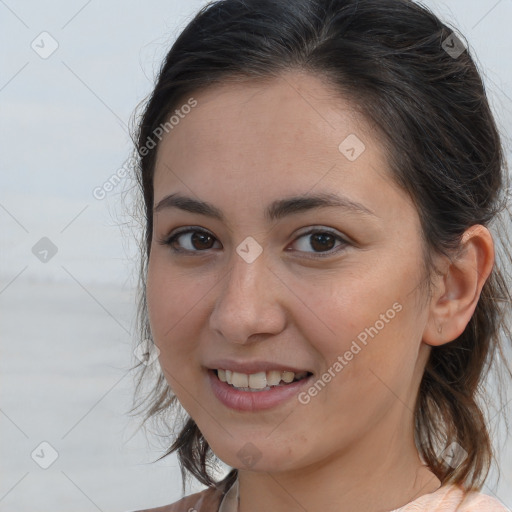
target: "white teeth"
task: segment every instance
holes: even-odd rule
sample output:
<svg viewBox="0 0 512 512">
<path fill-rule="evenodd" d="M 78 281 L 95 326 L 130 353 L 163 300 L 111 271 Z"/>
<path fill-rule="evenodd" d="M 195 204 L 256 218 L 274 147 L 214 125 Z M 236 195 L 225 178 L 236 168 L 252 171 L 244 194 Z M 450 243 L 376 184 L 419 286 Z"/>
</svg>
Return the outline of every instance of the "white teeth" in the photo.
<svg viewBox="0 0 512 512">
<path fill-rule="evenodd" d="M 273 370 L 266 373 L 267 383 L 270 386 L 274 386 L 278 385 L 281 379 L 281 372 Z"/>
<path fill-rule="evenodd" d="M 222 369 L 217 370 L 219 380 L 226 382 L 234 387 L 246 390 L 258 390 L 269 389 L 270 386 L 278 386 L 282 380 L 286 384 L 293 382 L 295 378 L 299 379 L 307 376 L 307 372 L 301 372 L 297 374 L 290 371 L 282 371 L 282 372 L 274 370 L 266 372 L 259 372 L 252 374 L 245 374 Z"/>
<path fill-rule="evenodd" d="M 249 385 L 249 376 L 246 374 L 239 373 L 237 372 L 233 372 L 230 384 L 231 384 L 236 387 L 248 387 Z"/>
<path fill-rule="evenodd" d="M 286 383 L 291 383 L 294 379 L 295 375 L 294 372 L 290 372 L 286 371 L 282 373 L 282 380 Z"/>
<path fill-rule="evenodd" d="M 251 389 L 263 389 L 267 386 L 266 373 L 267 372 L 259 372 L 254 374 L 250 374 L 248 380 L 248 384 Z"/>
</svg>

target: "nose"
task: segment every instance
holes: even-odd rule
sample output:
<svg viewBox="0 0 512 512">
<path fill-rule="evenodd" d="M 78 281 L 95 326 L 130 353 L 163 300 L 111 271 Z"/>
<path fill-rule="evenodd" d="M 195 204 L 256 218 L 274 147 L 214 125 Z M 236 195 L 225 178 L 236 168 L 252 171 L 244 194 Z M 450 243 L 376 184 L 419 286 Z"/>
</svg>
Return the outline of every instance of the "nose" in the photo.
<svg viewBox="0 0 512 512">
<path fill-rule="evenodd" d="M 220 286 L 210 318 L 210 328 L 226 340 L 233 343 L 244 344 L 252 342 L 267 336 L 279 334 L 286 326 L 286 317 L 283 298 L 284 294 L 283 285 L 273 271 L 269 267 L 263 252 L 257 259 L 249 263 L 235 252 L 230 270 Z"/>
</svg>

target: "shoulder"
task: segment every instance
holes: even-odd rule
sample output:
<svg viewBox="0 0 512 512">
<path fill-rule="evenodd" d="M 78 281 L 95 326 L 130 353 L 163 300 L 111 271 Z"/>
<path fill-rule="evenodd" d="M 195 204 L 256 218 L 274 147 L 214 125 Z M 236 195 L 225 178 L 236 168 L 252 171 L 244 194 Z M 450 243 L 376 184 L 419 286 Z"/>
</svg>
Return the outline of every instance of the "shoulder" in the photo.
<svg viewBox="0 0 512 512">
<path fill-rule="evenodd" d="M 422 512 L 426 511 L 433 512 L 512 512 L 496 499 L 476 491 L 465 493 L 459 486 L 453 485 L 442 486 L 442 487 L 435 492 L 421 497 L 398 510 L 395 512 Z"/>
<path fill-rule="evenodd" d="M 222 491 L 212 487 L 185 497 L 171 504 L 156 508 L 140 510 L 135 512 L 217 512 L 219 507 L 222 496 Z"/>
<path fill-rule="evenodd" d="M 511 510 L 495 498 L 478 492 L 468 493 L 465 499 L 461 504 L 460 508 L 460 512 L 511 512 Z"/>
</svg>

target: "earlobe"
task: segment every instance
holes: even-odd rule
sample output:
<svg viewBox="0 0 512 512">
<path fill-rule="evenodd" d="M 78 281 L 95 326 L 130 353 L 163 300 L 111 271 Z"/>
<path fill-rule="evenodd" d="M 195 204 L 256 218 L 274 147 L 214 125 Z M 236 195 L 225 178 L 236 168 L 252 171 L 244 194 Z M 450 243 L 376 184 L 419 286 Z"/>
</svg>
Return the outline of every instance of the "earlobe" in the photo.
<svg viewBox="0 0 512 512">
<path fill-rule="evenodd" d="M 470 320 L 476 308 L 482 289 L 492 270 L 494 263 L 494 245 L 492 237 L 488 229 L 481 225 L 474 225 L 466 230 L 461 240 L 461 249 L 458 255 L 446 265 L 438 279 L 435 290 L 429 304 L 429 317 L 423 335 L 423 342 L 429 345 L 438 346 L 452 341 L 462 334 Z"/>
</svg>

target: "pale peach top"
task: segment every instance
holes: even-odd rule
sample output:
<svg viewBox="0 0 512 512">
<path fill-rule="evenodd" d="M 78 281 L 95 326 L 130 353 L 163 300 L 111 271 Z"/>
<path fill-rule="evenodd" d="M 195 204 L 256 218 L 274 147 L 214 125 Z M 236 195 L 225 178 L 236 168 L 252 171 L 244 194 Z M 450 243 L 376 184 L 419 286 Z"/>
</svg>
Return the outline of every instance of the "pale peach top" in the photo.
<svg viewBox="0 0 512 512">
<path fill-rule="evenodd" d="M 400 508 L 388 512 L 512 512 L 512 511 L 495 498 L 476 492 L 469 493 L 465 498 L 461 488 L 454 485 L 443 486 L 433 493 L 426 494 Z M 225 495 L 221 489 L 209 488 L 200 492 L 187 496 L 176 502 L 166 506 L 150 509 L 141 510 L 136 512 L 229 512 L 236 509 L 236 500 L 238 480 L 237 479 Z"/>
</svg>

